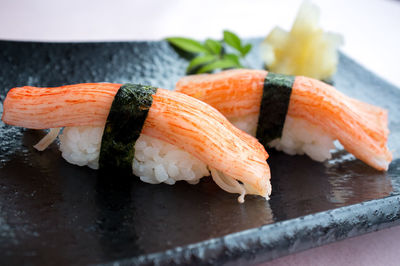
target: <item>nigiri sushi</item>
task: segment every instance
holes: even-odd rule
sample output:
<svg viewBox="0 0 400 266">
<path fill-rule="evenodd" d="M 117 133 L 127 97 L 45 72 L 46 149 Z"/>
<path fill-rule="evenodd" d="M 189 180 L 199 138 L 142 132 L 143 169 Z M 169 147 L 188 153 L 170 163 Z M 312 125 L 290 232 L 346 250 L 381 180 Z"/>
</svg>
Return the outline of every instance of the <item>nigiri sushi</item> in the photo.
<svg viewBox="0 0 400 266">
<path fill-rule="evenodd" d="M 268 155 L 263 146 L 253 137 L 236 128 L 220 113 L 212 107 L 196 99 L 180 93 L 152 87 L 132 84 L 87 83 L 50 88 L 42 88 L 26 86 L 10 89 L 4 101 L 4 110 L 2 119 L 6 124 L 33 129 L 52 129 L 35 147 L 41 151 L 56 139 L 62 127 L 65 127 L 59 137 L 62 156 L 70 163 L 82 166 L 86 165 L 94 169 L 116 167 L 123 169 L 129 169 L 144 182 L 173 184 L 180 179 L 195 184 L 204 176 L 211 175 L 214 181 L 224 190 L 231 193 L 239 193 L 239 202 L 243 202 L 245 194 L 254 194 L 268 198 L 271 192 L 269 167 L 266 161 Z"/>
<path fill-rule="evenodd" d="M 388 114 L 385 109 L 350 98 L 329 85 L 317 80 L 301 76 L 290 76 L 272 73 L 262 70 L 237 69 L 224 71 L 214 74 L 193 75 L 184 77 L 177 82 L 175 90 L 204 101 L 217 109 L 235 125 L 239 128 L 258 138 L 263 145 L 276 148 L 290 154 L 306 154 L 315 160 L 322 161 L 331 158 L 331 151 L 334 147 L 334 141 L 338 140 L 346 150 L 362 161 L 378 170 L 387 170 L 392 158 L 392 153 L 387 149 L 388 129 Z"/>
</svg>

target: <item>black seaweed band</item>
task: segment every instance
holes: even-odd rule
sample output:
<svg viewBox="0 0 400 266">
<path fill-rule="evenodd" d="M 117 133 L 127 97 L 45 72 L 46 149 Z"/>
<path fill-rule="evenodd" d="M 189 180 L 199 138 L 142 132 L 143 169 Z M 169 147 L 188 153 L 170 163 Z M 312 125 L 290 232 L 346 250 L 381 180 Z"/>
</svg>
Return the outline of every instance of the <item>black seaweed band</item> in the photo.
<svg viewBox="0 0 400 266">
<path fill-rule="evenodd" d="M 153 87 L 134 84 L 123 84 L 120 88 L 114 98 L 106 123 L 102 139 L 99 162 L 100 169 L 110 168 L 131 169 L 135 151 L 134 146 L 141 133 L 144 123 L 153 100 L 152 95 L 156 93 L 157 89 Z"/>
<path fill-rule="evenodd" d="M 294 83 L 295 77 L 281 74 L 277 74 L 269 72 L 264 81 L 263 94 L 261 102 L 260 111 L 256 135 L 257 139 L 265 146 L 271 141 L 281 136 L 285 120 L 289 105 L 292 88 Z"/>
</svg>

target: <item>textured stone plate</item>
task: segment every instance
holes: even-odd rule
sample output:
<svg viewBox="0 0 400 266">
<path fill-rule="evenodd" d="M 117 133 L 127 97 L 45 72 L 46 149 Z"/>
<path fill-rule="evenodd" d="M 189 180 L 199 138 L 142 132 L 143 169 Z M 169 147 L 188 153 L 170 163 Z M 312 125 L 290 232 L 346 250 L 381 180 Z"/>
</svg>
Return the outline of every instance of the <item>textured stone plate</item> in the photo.
<svg viewBox="0 0 400 266">
<path fill-rule="evenodd" d="M 0 123 L 0 265 L 14 265 L 23 263 L 63 265 L 119 262 L 129 264 L 173 264 L 256 263 L 323 244 L 398 224 L 400 216 L 400 90 L 380 79 L 344 55 L 340 55 L 339 73 L 334 78 L 335 87 L 349 95 L 364 101 L 385 107 L 389 110 L 391 134 L 389 144 L 394 153 L 394 160 L 386 174 L 376 171 L 342 150 L 336 151 L 332 159 L 324 163 L 315 162 L 304 156 L 290 156 L 271 150 L 269 162 L 272 174 L 273 194 L 269 202 L 259 197 L 248 196 L 244 204 L 237 204 L 236 196 L 222 191 L 208 178 L 204 178 L 197 186 L 179 182 L 174 186 L 145 184 L 132 177 L 119 177 L 68 164 L 61 158 L 56 143 L 44 152 L 38 152 L 31 147 L 43 136 L 44 132 L 11 127 Z M 135 82 L 171 89 L 184 72 L 187 62 L 165 42 L 100 43 L 28 43 L 2 41 L 0 45 L 0 96 L 2 101 L 10 88 L 25 85 L 50 86 L 86 82 Z M 250 60 L 255 68 L 263 66 L 254 52 Z"/>
</svg>

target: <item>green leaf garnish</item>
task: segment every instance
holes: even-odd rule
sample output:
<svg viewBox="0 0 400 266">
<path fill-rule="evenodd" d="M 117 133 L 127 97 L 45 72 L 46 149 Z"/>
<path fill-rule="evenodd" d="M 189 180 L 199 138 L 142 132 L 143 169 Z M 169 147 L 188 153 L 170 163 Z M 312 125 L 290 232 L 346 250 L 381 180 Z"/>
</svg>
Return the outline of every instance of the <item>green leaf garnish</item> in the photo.
<svg viewBox="0 0 400 266">
<path fill-rule="evenodd" d="M 204 64 L 209 63 L 218 59 L 215 55 L 201 55 L 193 59 L 189 62 L 189 65 L 186 70 L 188 72 L 193 69 L 193 68 Z"/>
<path fill-rule="evenodd" d="M 243 57 L 247 55 L 250 51 L 252 47 L 252 45 L 250 44 L 246 44 L 246 45 L 242 47 L 241 53 Z"/>
<path fill-rule="evenodd" d="M 216 69 L 220 69 L 235 68 L 237 67 L 236 63 L 229 59 L 222 59 L 217 61 L 216 61 L 206 65 L 200 68 L 197 73 L 203 73 L 211 71 Z"/>
<path fill-rule="evenodd" d="M 241 50 L 241 41 L 239 37 L 235 34 L 232 32 L 226 30 L 222 33 L 224 34 L 224 39 L 225 43 L 226 43 L 233 48 L 240 52 Z"/>
<path fill-rule="evenodd" d="M 217 41 L 211 39 L 207 39 L 205 42 L 205 46 L 212 54 L 219 55 L 221 51 L 222 47 L 221 43 Z"/>
<path fill-rule="evenodd" d="M 194 54 L 195 57 L 190 61 L 186 71 L 188 73 L 199 73 L 210 72 L 217 69 L 240 68 L 245 67 L 240 63 L 250 51 L 253 45 L 249 44 L 242 45 L 242 42 L 238 36 L 232 32 L 225 30 L 223 33 L 223 40 L 219 41 L 211 39 L 208 39 L 203 43 L 187 38 L 177 37 L 167 38 L 166 40 L 171 44 L 181 50 Z M 226 51 L 227 46 L 234 48 Z"/>
<path fill-rule="evenodd" d="M 225 54 L 223 57 L 223 59 L 229 60 L 235 63 L 238 68 L 239 66 L 239 68 L 243 66 L 240 64 L 240 60 L 238 55 L 230 53 L 231 54 Z"/>
<path fill-rule="evenodd" d="M 170 38 L 167 38 L 166 40 L 177 47 L 188 52 L 197 53 L 208 53 L 208 51 L 202 44 L 197 41 L 191 39 L 179 37 L 174 37 Z"/>
</svg>

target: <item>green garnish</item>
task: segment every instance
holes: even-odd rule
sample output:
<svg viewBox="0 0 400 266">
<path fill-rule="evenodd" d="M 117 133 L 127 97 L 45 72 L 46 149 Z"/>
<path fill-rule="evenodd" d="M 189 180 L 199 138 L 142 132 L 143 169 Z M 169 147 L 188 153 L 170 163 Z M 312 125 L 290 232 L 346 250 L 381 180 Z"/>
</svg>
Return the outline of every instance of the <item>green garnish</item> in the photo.
<svg viewBox="0 0 400 266">
<path fill-rule="evenodd" d="M 251 50 L 252 46 L 251 44 L 243 44 L 240 38 L 235 34 L 226 30 L 223 33 L 223 40 L 219 41 L 211 39 L 207 39 L 202 43 L 192 39 L 179 37 L 172 37 L 166 39 L 169 43 L 182 50 L 187 52 L 197 54 L 190 62 L 186 70 L 187 73 L 201 73 L 210 72 L 217 69 L 244 68 L 241 62 Z M 225 45 L 231 48 L 232 52 L 226 53 Z"/>
<path fill-rule="evenodd" d="M 228 31 L 224 31 L 224 41 L 229 45 L 235 49 L 240 52 L 241 56 L 244 57 L 248 54 L 252 47 L 252 45 L 251 44 L 247 44 L 243 46 L 239 37 L 233 33 Z"/>
</svg>

